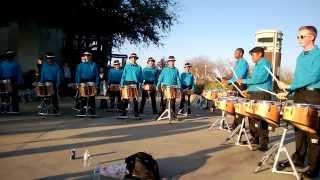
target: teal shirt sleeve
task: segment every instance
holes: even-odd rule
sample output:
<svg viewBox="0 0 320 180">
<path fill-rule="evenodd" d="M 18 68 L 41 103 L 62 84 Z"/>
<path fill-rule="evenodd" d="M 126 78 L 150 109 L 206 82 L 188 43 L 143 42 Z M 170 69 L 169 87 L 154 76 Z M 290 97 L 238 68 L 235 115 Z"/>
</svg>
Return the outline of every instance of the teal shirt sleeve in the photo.
<svg viewBox="0 0 320 180">
<path fill-rule="evenodd" d="M 107 79 L 107 84 L 110 84 L 111 74 L 112 69 L 109 69 Z"/>
<path fill-rule="evenodd" d="M 237 75 L 239 79 L 245 79 L 247 78 L 248 68 L 248 62 L 247 64 L 246 60 L 242 59 L 243 60 L 239 60 L 239 62 L 236 66 L 235 70 L 234 70 Z M 233 83 L 237 80 L 235 76 L 234 77 L 234 73 L 232 78 L 233 79 L 231 79 L 227 82 L 232 83 Z"/>
<path fill-rule="evenodd" d="M 142 67 L 140 65 L 139 67 L 138 78 L 138 82 L 141 84 L 143 81 L 142 71 Z"/>
<path fill-rule="evenodd" d="M 192 82 L 192 90 L 196 89 L 195 88 L 195 84 L 194 80 L 195 82 L 194 77 L 192 74 L 192 80 L 191 78 Z"/>
<path fill-rule="evenodd" d="M 265 68 L 263 67 L 265 66 L 269 69 L 271 70 L 271 64 L 269 63 L 265 63 L 261 62 L 260 64 L 256 65 L 253 73 L 251 78 L 243 79 L 243 84 L 252 85 L 257 84 L 261 84 L 267 81 L 269 74 Z"/>
<path fill-rule="evenodd" d="M 303 60 L 311 60 L 309 59 L 303 59 L 299 60 L 302 62 L 297 63 L 296 71 L 295 74 L 294 79 L 291 85 L 290 86 L 289 90 L 293 91 L 297 89 L 305 87 L 309 85 L 320 81 L 320 53 L 318 53 L 318 57 L 315 59 L 313 59 L 313 61 L 310 65 L 306 65 L 302 66 L 305 68 L 298 67 L 304 65 L 300 63 L 309 63 L 307 62 L 303 62 Z"/>
</svg>

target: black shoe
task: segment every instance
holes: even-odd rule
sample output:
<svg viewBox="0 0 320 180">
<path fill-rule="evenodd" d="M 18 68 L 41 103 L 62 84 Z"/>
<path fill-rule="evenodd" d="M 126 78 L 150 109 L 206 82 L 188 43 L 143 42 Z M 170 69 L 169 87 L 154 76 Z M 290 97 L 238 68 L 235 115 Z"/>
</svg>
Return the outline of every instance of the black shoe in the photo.
<svg viewBox="0 0 320 180">
<path fill-rule="evenodd" d="M 134 115 L 135 117 L 139 117 L 139 113 L 135 113 Z"/>
<path fill-rule="evenodd" d="M 268 151 L 268 148 L 266 147 L 261 146 L 257 148 L 259 149 L 257 150 L 264 152 Z"/>
<path fill-rule="evenodd" d="M 159 113 L 157 111 L 153 111 L 154 116 L 155 115 Z"/>
<path fill-rule="evenodd" d="M 318 176 L 319 172 L 318 170 L 309 170 L 305 171 L 302 175 L 302 177 L 306 177 L 311 179 L 312 178 L 316 178 Z"/>
<path fill-rule="evenodd" d="M 119 115 L 122 116 L 126 116 L 128 114 L 125 112 L 123 112 Z"/>
<path fill-rule="evenodd" d="M 85 115 L 86 111 L 84 108 L 82 108 L 79 113 L 79 115 Z"/>
<path fill-rule="evenodd" d="M 287 159 L 286 161 L 280 162 L 278 164 L 279 167 L 284 168 L 291 166 L 290 165 L 290 163 Z M 304 168 L 304 166 L 305 168 L 304 163 L 298 162 L 293 161 L 294 165 L 299 168 Z"/>
<path fill-rule="evenodd" d="M 96 115 L 96 111 L 93 109 L 90 110 L 90 115 Z"/>
<path fill-rule="evenodd" d="M 191 109 L 188 109 L 188 114 L 191 114 Z"/>
</svg>

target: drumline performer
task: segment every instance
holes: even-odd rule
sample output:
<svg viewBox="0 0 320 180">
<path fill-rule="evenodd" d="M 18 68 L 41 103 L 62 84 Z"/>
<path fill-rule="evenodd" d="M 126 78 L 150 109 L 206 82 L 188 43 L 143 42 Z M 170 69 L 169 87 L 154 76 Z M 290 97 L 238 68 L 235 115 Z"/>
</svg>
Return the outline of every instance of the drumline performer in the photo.
<svg viewBox="0 0 320 180">
<path fill-rule="evenodd" d="M 123 70 L 124 69 L 120 68 L 120 64 L 119 60 L 114 60 L 113 64 L 113 68 L 109 70 L 107 79 L 107 83 L 109 86 L 109 92 L 108 90 L 110 101 L 110 106 L 112 110 L 115 106 L 115 101 L 117 98 L 117 102 L 116 106 L 119 110 L 121 108 L 120 106 L 121 98 L 121 94 L 120 90 L 121 89 L 115 90 L 110 91 L 110 86 L 113 85 L 118 85 L 120 88 L 120 83 L 123 71 Z"/>
<path fill-rule="evenodd" d="M 251 77 L 244 79 L 238 79 L 237 82 L 240 86 L 243 84 L 249 86 L 243 93 L 244 96 L 248 96 L 252 100 L 271 100 L 271 95 L 258 89 L 258 87 L 271 91 L 272 91 L 272 77 L 265 68 L 266 66 L 271 72 L 272 68 L 270 63 L 264 56 L 264 49 L 261 47 L 256 47 L 251 49 L 249 53 L 251 54 L 252 60 L 255 64 L 252 75 Z M 269 140 L 268 133 L 269 133 L 268 128 L 268 123 L 263 120 L 255 118 L 249 118 L 249 124 L 252 144 L 259 145 L 257 150 L 264 151 L 268 151 L 268 144 Z"/>
<path fill-rule="evenodd" d="M 167 66 L 163 68 L 159 77 L 157 85 L 157 89 L 160 90 L 161 90 L 163 86 L 171 86 L 173 85 L 179 87 L 177 88 L 181 88 L 181 83 L 178 69 L 175 66 L 175 61 L 176 61 L 174 56 L 169 56 L 167 62 Z M 164 99 L 162 96 L 163 101 L 159 102 L 161 103 L 160 107 L 161 107 L 159 114 L 160 115 L 165 111 L 167 104 L 167 99 Z M 170 103 L 171 103 L 171 107 L 169 107 L 173 112 L 173 116 L 176 117 L 176 111 L 175 104 L 176 100 L 177 99 L 173 98 Z M 162 91 L 161 96 L 165 95 L 164 94 Z"/>
<path fill-rule="evenodd" d="M 236 81 L 238 79 L 236 78 L 242 79 L 246 79 L 248 75 L 248 71 L 249 67 L 247 60 L 243 58 L 244 53 L 244 49 L 242 48 L 237 48 L 234 52 L 234 57 L 236 62 L 234 68 L 233 68 L 234 70 L 230 76 L 231 78 L 226 81 L 227 80 L 223 80 L 223 84 L 231 84 L 233 83 L 242 91 L 246 89 L 246 85 L 244 84 L 239 85 Z M 232 129 L 235 129 L 241 122 L 243 117 L 241 115 L 237 115 L 236 117 L 235 115 L 234 121 L 232 125 Z M 233 86 L 233 91 L 237 91 L 238 90 L 234 87 Z M 240 95 L 241 97 L 241 94 Z"/>
<path fill-rule="evenodd" d="M 41 69 L 40 80 L 41 83 L 51 82 L 53 86 L 53 95 L 51 96 L 52 102 L 52 104 L 54 108 L 53 110 L 53 114 L 59 114 L 60 112 L 58 98 L 58 89 L 60 85 L 61 81 L 61 69 L 54 59 L 55 57 L 53 53 L 50 52 L 45 55 L 46 61 L 44 61 Z"/>
<path fill-rule="evenodd" d="M 129 62 L 125 65 L 121 79 L 120 84 L 122 88 L 126 85 L 136 85 L 137 88 L 137 90 L 142 82 L 142 70 L 141 66 L 137 64 L 137 61 L 139 58 L 136 53 L 131 53 L 131 54 L 129 57 Z M 128 106 L 129 100 L 127 99 L 123 99 L 122 102 L 122 111 L 123 111 L 120 116 L 125 116 L 127 115 L 127 111 L 126 109 Z M 135 117 L 139 117 L 138 105 L 138 101 L 137 98 L 133 98 L 134 108 L 134 115 Z"/>
<path fill-rule="evenodd" d="M 158 80 L 158 69 L 155 65 L 155 60 L 151 57 L 149 57 L 147 61 L 147 67 L 144 68 L 142 74 L 144 86 L 148 86 L 152 88 L 149 90 L 145 90 L 145 88 L 143 88 L 142 93 L 142 97 L 139 112 L 141 114 L 143 114 L 144 110 L 145 103 L 147 98 L 148 98 L 148 95 L 150 95 L 152 106 L 153 114 L 158 114 L 157 110 L 156 101 L 156 87 Z"/>
<path fill-rule="evenodd" d="M 80 59 L 83 61 L 77 66 L 76 71 L 75 81 L 78 86 L 82 83 L 94 82 L 96 87 L 99 85 L 99 75 L 97 66 L 95 62 L 93 62 L 92 57 L 92 53 L 89 51 L 85 51 L 82 55 L 84 56 Z M 90 96 L 88 100 L 88 105 L 90 106 L 89 113 L 92 115 L 96 115 L 95 106 L 95 96 Z M 87 99 L 83 97 L 80 97 L 80 111 L 79 115 L 81 116 L 85 115 L 86 111 L 85 107 Z"/>
<path fill-rule="evenodd" d="M 278 96 L 280 99 L 284 99 L 290 93 L 294 92 L 293 99 L 294 103 L 310 104 L 315 105 L 320 105 L 320 49 L 315 45 L 315 41 L 317 36 L 317 29 L 313 26 L 301 26 L 299 30 L 297 38 L 301 47 L 303 48 L 303 52 L 300 53 L 297 59 L 296 67 L 292 83 L 288 85 L 280 81 L 278 84 L 279 88 L 286 91 L 283 93 L 279 93 Z M 317 131 L 316 135 L 302 130 L 295 127 L 295 138 L 296 150 L 292 157 L 295 166 L 301 167 L 305 167 L 305 160 L 307 157 L 308 161 L 309 169 L 303 173 L 303 176 L 311 178 L 317 177 L 319 173 L 320 163 L 320 123 L 317 123 L 319 127 L 314 127 Z M 291 165 L 287 162 L 278 164 L 283 167 Z M 317 121 L 320 122 L 320 117 Z"/>
<path fill-rule="evenodd" d="M 5 80 L 10 80 L 12 92 L 8 94 L 10 96 L 2 98 L 11 98 L 12 113 L 19 113 L 20 108 L 19 107 L 19 101 L 18 90 L 18 86 L 22 84 L 23 82 L 22 76 L 21 67 L 17 61 L 15 61 L 16 52 L 15 51 L 7 50 L 5 54 L 5 59 L 2 61 L 0 69 L 1 69 L 2 73 L 2 79 Z M 6 110 L 7 112 L 9 111 L 7 110 Z"/>
<path fill-rule="evenodd" d="M 186 91 L 194 91 L 195 88 L 194 77 L 191 71 L 192 67 L 193 66 L 189 63 L 185 63 L 184 68 L 185 72 L 181 73 L 180 79 L 181 81 L 181 85 L 182 91 L 181 95 L 180 108 L 180 112 L 178 112 L 184 114 L 184 106 L 186 101 L 185 96 L 187 96 L 188 110 L 187 108 L 188 114 L 191 114 L 191 109 L 190 98 L 191 94 L 187 94 Z"/>
</svg>

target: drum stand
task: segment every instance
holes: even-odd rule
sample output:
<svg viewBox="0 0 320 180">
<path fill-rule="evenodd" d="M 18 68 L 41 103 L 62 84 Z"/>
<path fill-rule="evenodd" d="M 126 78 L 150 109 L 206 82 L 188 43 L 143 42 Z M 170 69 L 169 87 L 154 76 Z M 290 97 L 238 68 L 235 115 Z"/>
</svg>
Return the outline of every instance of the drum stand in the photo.
<svg viewBox="0 0 320 180">
<path fill-rule="evenodd" d="M 250 141 L 248 137 L 248 134 L 245 127 L 245 120 L 249 118 L 248 117 L 244 117 L 243 119 L 242 117 L 242 121 L 240 125 L 239 125 L 234 129 L 229 137 L 225 140 L 228 141 L 238 134 L 237 141 L 236 140 L 235 145 L 240 146 L 246 146 L 251 150 L 252 150 L 252 146 Z M 245 137 L 247 144 L 245 145 L 243 145 L 240 143 L 241 139 L 243 133 L 245 136 Z"/>
<path fill-rule="evenodd" d="M 299 180 L 300 178 L 300 176 L 299 176 L 295 166 L 289 154 L 287 149 L 284 145 L 284 142 L 286 134 L 288 130 L 287 128 L 283 128 L 283 131 L 280 143 L 277 143 L 275 144 L 267 151 L 259 162 L 257 167 L 254 172 L 257 173 L 266 162 L 268 160 L 273 156 L 275 155 L 275 157 L 273 165 L 272 172 L 282 174 L 290 174 L 294 176 Z M 293 171 L 294 172 L 282 171 L 277 170 L 277 166 L 279 161 L 279 157 L 281 152 L 284 152 L 286 157 L 288 160 Z"/>
<path fill-rule="evenodd" d="M 163 120 L 165 119 L 169 119 L 169 123 L 170 125 L 173 118 L 173 113 L 171 109 L 171 99 L 167 99 L 168 103 L 167 102 L 167 106 L 165 110 L 157 119 L 157 121 Z"/>
<path fill-rule="evenodd" d="M 224 126 L 225 124 L 227 129 L 230 133 L 231 131 L 231 129 L 227 121 L 226 120 L 226 112 L 224 111 L 222 111 L 221 119 L 219 120 L 214 121 L 210 127 L 209 126 L 209 130 L 211 130 L 215 128 L 216 129 L 225 130 Z"/>
<path fill-rule="evenodd" d="M 118 116 L 118 119 L 141 119 L 141 117 L 138 117 L 134 116 L 134 101 L 133 99 L 135 98 L 130 98 L 129 97 L 128 102 L 129 100 L 127 109 L 127 115 L 125 116 Z M 138 97 L 136 97 L 136 98 L 138 102 Z"/>
<path fill-rule="evenodd" d="M 4 92 L 6 93 L 1 93 L 1 106 L 0 108 L 1 112 L 0 111 L 1 114 L 5 114 L 10 112 L 10 108 L 11 102 L 10 104 L 11 100 L 11 97 L 10 97 L 8 92 Z"/>
<path fill-rule="evenodd" d="M 93 108 L 89 106 L 89 98 L 92 96 L 85 96 L 86 100 L 86 104 L 83 108 L 85 109 L 85 114 L 83 115 L 75 115 L 78 117 L 97 117 L 97 115 L 89 115 L 89 109 Z"/>
<path fill-rule="evenodd" d="M 180 115 L 184 117 L 190 117 L 190 114 L 188 113 L 189 105 L 188 103 L 190 99 L 190 95 L 189 97 L 186 93 L 185 96 L 187 96 L 187 101 L 184 102 L 184 108 L 180 109 L 178 113 L 178 115 Z M 181 113 L 184 111 L 185 109 L 185 113 Z"/>
<path fill-rule="evenodd" d="M 53 110 L 54 107 L 52 106 L 51 97 L 52 96 L 41 96 L 41 102 L 39 106 L 40 107 L 39 110 L 38 115 L 43 116 L 49 116 L 47 115 L 56 116 L 61 114 L 51 114 L 49 113 L 50 109 L 51 106 Z"/>
<path fill-rule="evenodd" d="M 74 108 L 73 106 L 72 110 L 80 112 L 79 111 L 81 110 L 77 108 L 77 104 L 79 103 L 79 91 L 77 88 L 76 94 L 74 100 Z"/>
</svg>

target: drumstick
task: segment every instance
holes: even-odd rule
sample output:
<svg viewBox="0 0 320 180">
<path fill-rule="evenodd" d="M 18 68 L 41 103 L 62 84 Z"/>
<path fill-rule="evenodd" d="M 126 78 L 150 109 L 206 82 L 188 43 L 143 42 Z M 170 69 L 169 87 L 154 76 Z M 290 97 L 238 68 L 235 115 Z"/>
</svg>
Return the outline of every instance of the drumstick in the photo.
<svg viewBox="0 0 320 180">
<path fill-rule="evenodd" d="M 265 65 L 264 67 L 267 71 L 273 78 L 278 84 L 279 82 L 279 81 L 273 74 Z"/>
<path fill-rule="evenodd" d="M 259 87 L 256 88 L 262 91 L 266 92 L 272 95 L 277 96 L 277 94 L 272 92 Z"/>
<path fill-rule="evenodd" d="M 216 81 L 223 87 L 225 86 L 214 76 L 213 76 Z"/>
<path fill-rule="evenodd" d="M 239 79 L 237 75 L 232 67 L 230 67 L 230 68 L 236 79 Z"/>
<path fill-rule="evenodd" d="M 238 90 L 241 95 L 242 93 L 242 91 L 235 85 L 237 84 L 233 84 L 235 83 L 231 81 L 231 84 Z"/>
</svg>

